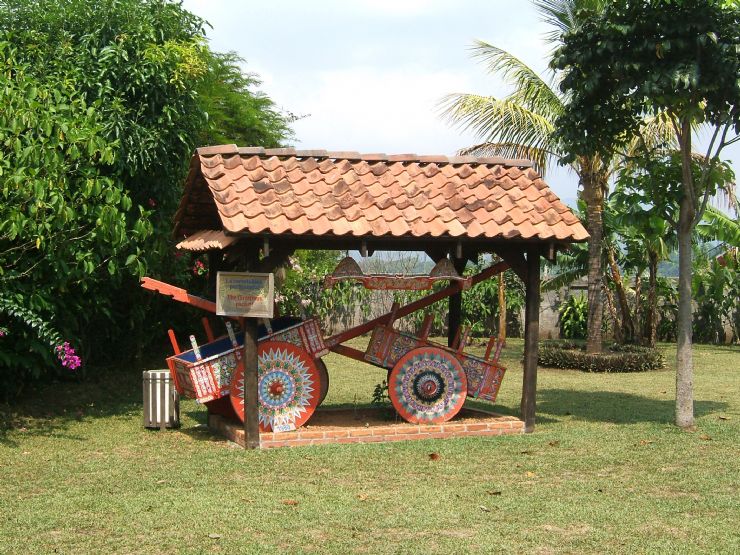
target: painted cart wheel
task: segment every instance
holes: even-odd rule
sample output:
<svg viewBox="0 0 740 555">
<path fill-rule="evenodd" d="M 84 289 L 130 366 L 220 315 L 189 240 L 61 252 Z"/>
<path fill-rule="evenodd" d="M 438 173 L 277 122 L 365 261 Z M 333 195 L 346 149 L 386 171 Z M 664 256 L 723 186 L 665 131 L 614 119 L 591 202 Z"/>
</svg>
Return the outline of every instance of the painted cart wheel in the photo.
<svg viewBox="0 0 740 555">
<path fill-rule="evenodd" d="M 320 399 L 321 379 L 320 373 L 315 362 L 305 350 L 295 345 L 280 341 L 263 341 L 258 344 L 259 427 L 261 432 L 293 430 L 301 426 L 310 418 L 318 404 Z M 232 405 L 240 419 L 244 422 L 244 373 L 241 365 L 237 370 L 232 382 L 230 396 Z"/>
<path fill-rule="evenodd" d="M 319 372 L 320 378 L 319 398 L 318 402 L 317 407 L 322 404 L 328 392 L 329 386 L 329 376 L 327 368 L 325 364 L 322 359 L 313 359 L 316 365 Z"/>
<path fill-rule="evenodd" d="M 400 358 L 390 373 L 389 382 L 389 396 L 396 411 L 408 422 L 420 424 L 439 423 L 447 421 L 456 415 L 462 407 L 467 395 L 467 382 L 465 374 L 459 362 L 451 353 L 435 347 L 420 347 L 410 351 Z"/>
</svg>

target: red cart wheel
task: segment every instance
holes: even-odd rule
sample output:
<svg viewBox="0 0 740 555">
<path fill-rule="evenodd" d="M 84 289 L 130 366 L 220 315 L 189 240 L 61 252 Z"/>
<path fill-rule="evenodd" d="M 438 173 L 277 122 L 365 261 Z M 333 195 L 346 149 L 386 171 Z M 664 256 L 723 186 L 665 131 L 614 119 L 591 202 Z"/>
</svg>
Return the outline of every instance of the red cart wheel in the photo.
<svg viewBox="0 0 740 555">
<path fill-rule="evenodd" d="M 279 341 L 265 341 L 258 344 L 259 429 L 263 432 L 276 431 L 276 432 L 293 430 L 303 425 L 312 415 L 319 402 L 321 385 L 320 373 L 314 361 L 304 349 L 290 343 Z M 236 372 L 232 383 L 230 395 L 232 405 L 240 419 L 244 422 L 244 377 L 243 368 L 239 367 Z"/>
<path fill-rule="evenodd" d="M 408 422 L 431 424 L 444 422 L 455 416 L 462 407 L 467 395 L 467 380 L 461 365 L 454 355 L 442 349 L 434 347 L 420 347 L 410 351 L 400 358 L 390 373 L 389 382 L 389 396 L 396 411 Z"/>
<path fill-rule="evenodd" d="M 320 378 L 319 398 L 318 402 L 317 407 L 322 404 L 328 392 L 329 386 L 329 376 L 327 368 L 325 364 L 322 359 L 313 359 L 316 365 L 319 372 Z"/>
</svg>

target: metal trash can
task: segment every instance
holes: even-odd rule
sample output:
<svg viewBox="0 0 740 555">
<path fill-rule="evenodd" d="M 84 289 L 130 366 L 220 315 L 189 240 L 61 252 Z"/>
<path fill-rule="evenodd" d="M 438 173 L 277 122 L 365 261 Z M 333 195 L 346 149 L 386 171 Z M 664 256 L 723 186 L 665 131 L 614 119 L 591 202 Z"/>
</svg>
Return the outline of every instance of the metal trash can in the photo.
<svg viewBox="0 0 740 555">
<path fill-rule="evenodd" d="M 180 426 L 179 402 L 179 396 L 174 386 L 169 370 L 150 370 L 143 372 L 143 424 L 145 428 L 158 428 L 163 430 L 167 428 L 176 428 Z"/>
</svg>

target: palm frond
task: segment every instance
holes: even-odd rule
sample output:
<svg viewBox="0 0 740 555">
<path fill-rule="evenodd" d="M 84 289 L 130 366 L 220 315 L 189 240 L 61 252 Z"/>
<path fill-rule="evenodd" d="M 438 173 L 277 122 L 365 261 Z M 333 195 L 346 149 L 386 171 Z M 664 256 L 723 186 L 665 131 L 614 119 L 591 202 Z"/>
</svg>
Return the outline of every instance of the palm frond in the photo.
<svg viewBox="0 0 740 555">
<path fill-rule="evenodd" d="M 587 274 L 587 268 L 572 268 L 574 269 L 565 270 L 544 281 L 542 284 L 542 291 L 555 291 L 568 286 L 577 280 L 583 277 Z"/>
<path fill-rule="evenodd" d="M 495 98 L 470 94 L 453 94 L 445 97 L 441 103 L 443 114 L 450 121 L 465 130 L 471 130 L 480 138 L 487 142 L 498 143 L 514 143 L 554 153 L 556 146 L 551 135 L 554 128 L 551 121 L 542 116 L 508 100 L 500 100 Z"/>
<path fill-rule="evenodd" d="M 561 42 L 563 35 L 578 28 L 579 22 L 578 12 L 585 9 L 591 12 L 598 12 L 604 9 L 604 0 L 534 0 L 535 7 L 540 12 L 541 20 L 553 27 L 552 31 L 546 33 L 545 37 L 547 41 L 553 44 Z"/>
<path fill-rule="evenodd" d="M 501 157 L 509 159 L 526 159 L 531 161 L 535 170 L 544 178 L 548 162 L 553 161 L 556 157 L 554 153 L 550 151 L 538 148 L 528 146 L 517 143 L 501 143 L 485 142 L 458 150 L 457 154 L 463 156 L 468 155 L 482 157 Z"/>
<path fill-rule="evenodd" d="M 471 48 L 474 57 L 482 61 L 490 73 L 501 75 L 513 87 L 514 93 L 507 99 L 553 122 L 563 111 L 563 102 L 550 85 L 543 80 L 538 74 L 523 62 L 511 54 L 504 50 L 483 41 L 477 40 Z"/>
<path fill-rule="evenodd" d="M 740 220 L 733 219 L 722 211 L 712 206 L 707 206 L 702 219 L 696 228 L 697 232 L 702 239 L 712 241 L 719 241 L 733 247 L 740 247 Z"/>
</svg>

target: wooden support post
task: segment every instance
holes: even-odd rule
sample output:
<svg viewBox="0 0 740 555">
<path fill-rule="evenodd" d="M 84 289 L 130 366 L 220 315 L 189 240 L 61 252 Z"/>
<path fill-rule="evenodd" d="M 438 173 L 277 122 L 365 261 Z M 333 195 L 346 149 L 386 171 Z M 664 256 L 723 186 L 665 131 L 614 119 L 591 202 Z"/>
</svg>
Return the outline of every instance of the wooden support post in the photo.
<svg viewBox="0 0 740 555">
<path fill-rule="evenodd" d="M 525 321 L 525 336 L 523 386 L 521 404 L 521 416 L 525 423 L 525 433 L 533 432 L 535 424 L 536 402 L 537 366 L 538 356 L 539 324 L 540 289 L 540 252 L 532 246 L 527 252 L 525 284 L 526 288 Z"/>
<path fill-rule="evenodd" d="M 243 318 L 242 325 L 245 335 L 244 346 L 244 425 L 246 449 L 255 449 L 260 447 L 259 426 L 258 374 L 257 337 L 257 324 L 255 318 Z"/>
<path fill-rule="evenodd" d="M 462 321 L 462 289 L 458 292 L 450 296 L 448 300 L 448 347 L 453 348 L 454 343 Z M 467 262 L 467 258 L 461 258 L 453 261 L 453 265 L 460 276 L 462 276 Z"/>
</svg>

